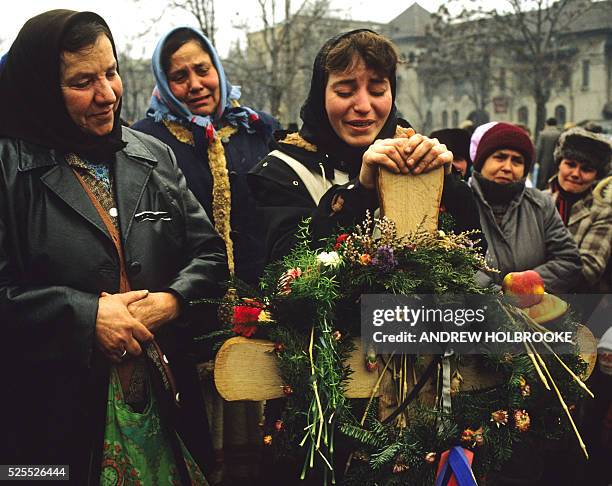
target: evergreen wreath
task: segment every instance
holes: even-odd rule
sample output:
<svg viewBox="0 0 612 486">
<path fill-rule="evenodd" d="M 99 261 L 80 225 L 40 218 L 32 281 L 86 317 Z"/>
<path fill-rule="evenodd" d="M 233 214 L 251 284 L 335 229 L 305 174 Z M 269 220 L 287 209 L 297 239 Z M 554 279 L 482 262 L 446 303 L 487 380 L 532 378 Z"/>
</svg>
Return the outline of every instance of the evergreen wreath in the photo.
<svg viewBox="0 0 612 486">
<path fill-rule="evenodd" d="M 559 438 L 573 429 L 586 454 L 586 450 L 571 417 L 573 405 L 589 391 L 579 378 L 588 369 L 577 348 L 561 359 L 554 354 L 540 355 L 534 347 L 521 354 L 510 355 L 492 347 L 489 353 L 481 357 L 482 366 L 499 376 L 499 384 L 478 390 L 461 390 L 461 375 L 456 371 L 451 385 L 452 414 L 416 399 L 391 423 L 380 422 L 375 392 L 358 415 L 344 393 L 352 370 L 344 363 L 354 348 L 351 338 L 360 335 L 360 295 L 368 293 L 412 294 L 493 294 L 492 290 L 479 288 L 473 279 L 477 269 L 491 271 L 475 247 L 475 232 L 456 234 L 448 231 L 452 224 L 442 212 L 440 226 L 446 230 L 398 235 L 393 222 L 387 219 L 374 220 L 368 215 L 360 226 L 327 240 L 316 250 L 308 235 L 308 220 L 300 227 L 298 244 L 283 260 L 268 266 L 257 290 L 236 283 L 220 310 L 226 314 L 228 327 L 213 334 L 221 340 L 237 335 L 263 337 L 273 341 L 286 402 L 282 417 L 269 417 L 263 442 L 281 456 L 291 454 L 304 459 L 300 477 L 304 479 L 312 468 L 319 468 L 324 484 L 335 483 L 335 470 L 346 466 L 334 462 L 334 449 L 338 433 L 353 444 L 345 485 L 432 485 L 442 453 L 457 444 L 474 452 L 473 470 L 477 478 L 499 468 L 511 457 L 514 444 L 532 437 Z M 543 329 L 524 312 L 500 300 L 492 315 L 495 330 L 523 330 Z M 377 357 L 369 352 L 364 364 L 372 371 L 383 365 L 397 376 L 408 365 L 421 372 L 425 364 L 420 356 Z M 570 311 L 555 322 L 556 330 L 576 331 L 577 325 Z M 398 383 L 398 397 L 404 398 L 408 390 Z M 473 357 L 455 356 L 457 366 Z"/>
</svg>

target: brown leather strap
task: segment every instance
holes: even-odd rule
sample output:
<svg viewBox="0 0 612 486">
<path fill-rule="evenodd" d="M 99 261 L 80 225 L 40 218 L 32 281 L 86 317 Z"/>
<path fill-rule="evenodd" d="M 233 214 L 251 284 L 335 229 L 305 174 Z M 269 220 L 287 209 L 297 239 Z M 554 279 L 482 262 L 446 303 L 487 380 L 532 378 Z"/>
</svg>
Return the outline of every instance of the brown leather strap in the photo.
<svg viewBox="0 0 612 486">
<path fill-rule="evenodd" d="M 161 376 L 164 388 L 171 394 L 175 405 L 180 406 L 180 396 L 177 390 L 176 383 L 174 376 L 169 365 L 169 361 L 155 340 L 153 340 L 146 344 L 145 351 L 153 363 L 157 368 Z"/>
<path fill-rule="evenodd" d="M 89 198 L 100 216 L 112 239 L 119 259 L 120 273 L 120 279 L 119 292 L 124 293 L 131 290 L 131 286 L 127 277 L 126 267 L 121 240 L 119 232 L 107 213 L 82 177 L 77 171 L 73 169 L 78 181 L 80 182 Z M 157 342 L 153 339 L 150 343 L 144 343 L 145 351 L 162 376 L 162 380 L 166 390 L 172 393 L 173 399 L 178 406 L 179 404 L 179 395 L 177 391 L 175 380 L 166 357 L 161 350 Z M 124 360 L 118 367 L 118 372 L 122 387 L 125 393 L 127 391 L 134 368 L 134 364 L 133 360 Z"/>
<path fill-rule="evenodd" d="M 102 220 L 113 241 L 119 259 L 120 275 L 119 293 L 124 293 L 131 290 L 125 267 L 125 263 L 120 236 L 118 231 L 107 213 L 80 174 L 73 167 L 73 171 Z M 119 378 L 124 394 L 128 393 L 132 377 L 135 367 L 135 363 L 133 359 L 124 359 L 121 363 L 116 365 Z"/>
<path fill-rule="evenodd" d="M 98 200 L 82 177 L 77 171 L 73 169 L 78 181 L 80 182 L 88 196 L 101 218 L 111 237 L 116 249 L 119 260 L 120 268 L 120 281 L 119 292 L 122 293 L 130 291 L 131 287 L 127 275 L 126 268 L 121 240 L 119 232 L 107 213 L 101 205 Z"/>
</svg>

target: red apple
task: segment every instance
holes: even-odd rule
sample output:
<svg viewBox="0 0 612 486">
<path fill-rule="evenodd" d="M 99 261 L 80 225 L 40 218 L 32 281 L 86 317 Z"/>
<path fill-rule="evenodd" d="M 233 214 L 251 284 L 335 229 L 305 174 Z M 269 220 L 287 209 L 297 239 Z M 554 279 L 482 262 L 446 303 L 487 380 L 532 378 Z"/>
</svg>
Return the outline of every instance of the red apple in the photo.
<svg viewBox="0 0 612 486">
<path fill-rule="evenodd" d="M 518 307 L 523 308 L 529 307 L 537 304 L 541 302 L 545 292 L 544 283 L 540 275 L 536 271 L 530 270 L 520 272 L 512 272 L 507 274 L 504 279 L 502 285 L 505 294 L 511 296 Z"/>
</svg>

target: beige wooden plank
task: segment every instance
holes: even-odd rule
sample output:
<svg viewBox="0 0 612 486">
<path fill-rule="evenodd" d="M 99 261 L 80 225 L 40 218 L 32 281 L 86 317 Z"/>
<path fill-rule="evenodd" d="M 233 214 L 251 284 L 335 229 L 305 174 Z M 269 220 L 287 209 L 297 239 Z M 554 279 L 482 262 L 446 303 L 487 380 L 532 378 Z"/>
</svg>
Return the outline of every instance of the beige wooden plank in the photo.
<svg viewBox="0 0 612 486">
<path fill-rule="evenodd" d="M 378 186 L 381 214 L 394 221 L 400 235 L 415 231 L 423 223 L 422 228 L 428 231 L 435 231 L 437 227 L 440 202 L 442 194 L 444 175 L 444 168 L 439 168 L 428 173 L 416 175 L 408 174 L 394 174 L 384 169 L 379 169 Z"/>
<path fill-rule="evenodd" d="M 250 339 L 238 336 L 227 340 L 218 351 L 215 360 L 214 376 L 215 384 L 219 393 L 227 401 L 243 400 L 259 401 L 283 397 L 282 388 L 283 384 L 278 372 L 273 342 L 257 339 Z"/>
<path fill-rule="evenodd" d="M 366 367 L 366 353 L 364 349 L 360 338 L 354 338 L 355 349 L 348 359 L 348 364 L 353 371 L 348 383 L 346 396 L 349 398 L 369 398 L 378 378 L 378 372 L 375 371 L 369 372 Z M 382 371 L 382 366 L 379 359 L 379 364 L 378 369 Z"/>
<path fill-rule="evenodd" d="M 283 397 L 282 381 L 278 373 L 276 356 L 273 342 L 257 339 L 250 339 L 242 337 L 234 337 L 225 342 L 217 354 L 214 373 L 215 384 L 219 393 L 227 401 L 245 400 L 258 401 Z M 350 398 L 369 398 L 378 377 L 378 373 L 366 371 L 365 362 L 365 356 L 360 339 L 355 338 L 355 344 L 356 348 L 347 362 L 354 372 L 349 378 L 346 395 Z"/>
</svg>

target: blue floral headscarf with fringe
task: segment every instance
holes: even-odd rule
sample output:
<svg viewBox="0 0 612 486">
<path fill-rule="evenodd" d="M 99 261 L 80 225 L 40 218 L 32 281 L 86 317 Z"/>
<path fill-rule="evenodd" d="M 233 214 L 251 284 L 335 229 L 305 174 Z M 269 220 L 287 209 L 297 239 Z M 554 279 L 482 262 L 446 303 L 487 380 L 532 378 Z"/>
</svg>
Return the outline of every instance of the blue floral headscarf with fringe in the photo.
<svg viewBox="0 0 612 486">
<path fill-rule="evenodd" d="M 226 76 L 217 52 L 207 37 L 197 30 L 190 27 L 178 27 L 173 29 L 160 39 L 153 54 L 152 63 L 152 68 L 156 84 L 146 115 L 158 122 L 165 120 L 178 122 L 188 126 L 193 125 L 199 126 L 204 129 L 209 140 L 215 136 L 215 126 L 227 124 L 237 127 L 242 126 L 250 133 L 256 132 L 253 123 L 259 120 L 258 114 L 250 108 L 245 106 L 234 106 L 232 102 L 239 99 L 241 94 L 240 86 L 232 86 Z M 178 100 L 171 91 L 161 58 L 164 45 L 170 36 L 182 29 L 188 30 L 201 41 L 210 57 L 219 77 L 220 99 L 214 115 L 201 116 L 192 113 L 185 104 Z"/>
</svg>

